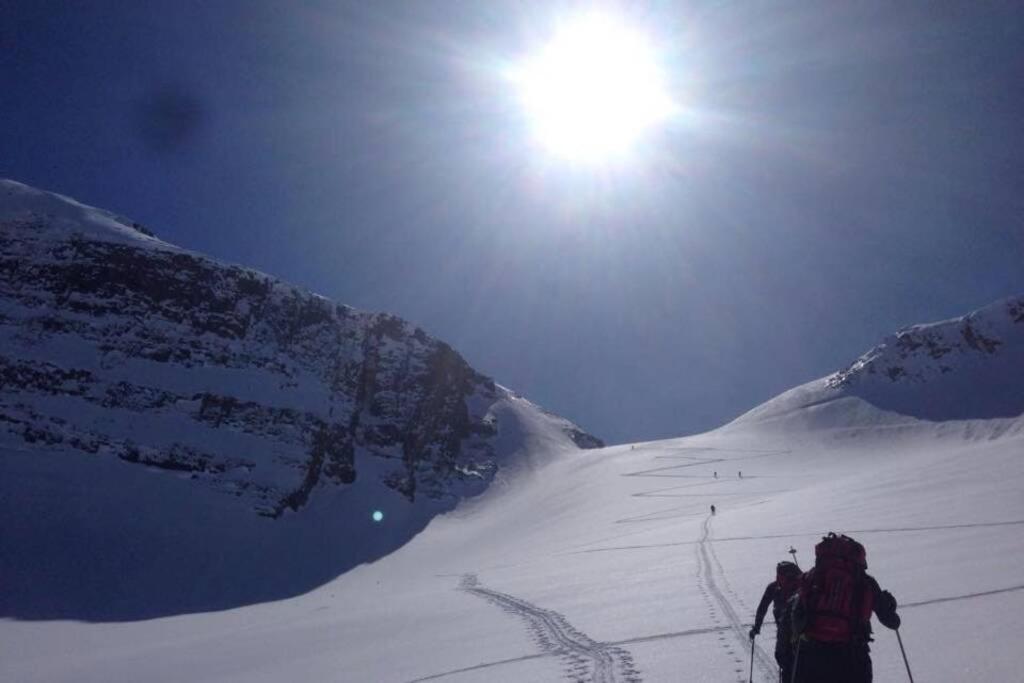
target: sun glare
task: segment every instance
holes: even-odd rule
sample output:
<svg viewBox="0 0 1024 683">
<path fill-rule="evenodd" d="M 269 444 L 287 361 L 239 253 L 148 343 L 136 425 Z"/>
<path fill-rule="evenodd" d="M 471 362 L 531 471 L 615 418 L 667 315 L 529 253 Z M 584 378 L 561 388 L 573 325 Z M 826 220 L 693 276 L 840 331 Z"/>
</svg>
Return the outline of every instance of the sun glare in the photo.
<svg viewBox="0 0 1024 683">
<path fill-rule="evenodd" d="M 666 120 L 673 112 L 674 106 L 665 89 L 664 81 L 653 47 L 644 35 L 610 16 L 595 14 L 578 18 L 562 27 L 539 53 L 523 62 L 511 74 L 539 142 L 552 153 L 573 161 L 596 162 L 625 154 L 649 128 Z"/>
</svg>

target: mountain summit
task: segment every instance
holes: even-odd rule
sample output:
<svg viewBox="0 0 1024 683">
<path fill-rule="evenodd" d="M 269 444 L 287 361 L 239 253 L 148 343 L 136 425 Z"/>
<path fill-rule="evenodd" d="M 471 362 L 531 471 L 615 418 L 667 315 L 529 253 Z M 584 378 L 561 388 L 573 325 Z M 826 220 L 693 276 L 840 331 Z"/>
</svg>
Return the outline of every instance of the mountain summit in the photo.
<svg viewBox="0 0 1024 683">
<path fill-rule="evenodd" d="M 876 420 L 878 411 L 891 414 L 889 418 L 903 416 L 931 421 L 968 420 L 1017 417 L 1024 413 L 1024 294 L 1001 300 L 960 317 L 938 322 L 907 327 L 888 337 L 844 369 L 786 392 L 738 418 L 737 423 L 771 421 L 799 416 L 824 422 Z"/>
<path fill-rule="evenodd" d="M 23 465 L 53 479 L 82 466 L 76 486 L 90 488 L 88 506 L 107 488 L 129 485 L 163 498 L 171 483 L 188 482 L 148 516 L 162 524 L 182 524 L 177 508 L 197 498 L 223 512 L 225 507 L 273 522 L 291 513 L 301 518 L 317 497 L 329 498 L 306 524 L 331 530 L 338 570 L 376 556 L 383 549 L 352 546 L 352 520 L 323 519 L 322 508 L 337 503 L 368 521 L 375 510 L 382 513 L 389 548 L 414 534 L 431 516 L 486 488 L 503 466 L 528 462 L 541 442 L 545 454 L 604 445 L 567 420 L 547 413 L 472 369 L 453 348 L 395 316 L 357 311 L 248 268 L 225 264 L 163 242 L 137 222 L 14 182 L 0 179 L 0 439 L 10 476 L 28 476 Z"/>
</svg>

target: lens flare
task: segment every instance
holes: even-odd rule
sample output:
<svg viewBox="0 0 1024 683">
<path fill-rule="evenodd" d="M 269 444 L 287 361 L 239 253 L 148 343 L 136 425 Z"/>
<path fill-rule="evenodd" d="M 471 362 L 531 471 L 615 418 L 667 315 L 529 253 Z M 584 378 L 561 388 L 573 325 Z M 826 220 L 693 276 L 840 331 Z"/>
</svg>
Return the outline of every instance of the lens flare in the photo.
<svg viewBox="0 0 1024 683">
<path fill-rule="evenodd" d="M 375 510 L 372 514 L 373 521 L 378 523 L 382 521 L 384 517 L 383 512 L 379 510 Z"/>
</svg>

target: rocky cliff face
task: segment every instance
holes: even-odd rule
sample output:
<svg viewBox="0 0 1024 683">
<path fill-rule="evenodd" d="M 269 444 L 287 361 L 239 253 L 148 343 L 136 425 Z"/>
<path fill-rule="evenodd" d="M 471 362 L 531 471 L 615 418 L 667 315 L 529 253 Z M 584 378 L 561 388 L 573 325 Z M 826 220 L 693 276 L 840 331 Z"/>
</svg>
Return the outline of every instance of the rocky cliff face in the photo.
<svg viewBox="0 0 1024 683">
<path fill-rule="evenodd" d="M 887 338 L 847 367 L 826 379 L 826 386 L 847 395 L 856 396 L 884 409 L 930 420 L 975 419 L 1014 417 L 1024 413 L 1024 295 L 1002 300 L 958 318 L 945 321 L 908 327 Z"/>
<path fill-rule="evenodd" d="M 999 362 L 1006 354 L 1017 355 L 1024 330 L 1015 326 L 1024 325 L 1024 296 L 1010 298 L 959 318 L 939 323 L 917 325 L 901 330 L 828 379 L 829 387 L 852 387 L 872 381 L 907 384 L 924 383 L 943 375 L 967 371 L 972 367 Z"/>
<path fill-rule="evenodd" d="M 482 490 L 506 455 L 495 448 L 501 425 L 496 408 L 512 395 L 470 367 L 453 349 L 394 316 L 359 312 L 246 268 L 221 263 L 156 240 L 148 229 L 109 213 L 9 181 L 1 181 L 0 196 L 0 441 L 18 448 L 69 449 L 187 476 L 200 485 L 227 494 L 270 518 L 301 509 L 321 487 L 348 487 L 368 476 L 406 499 L 456 497 Z M 570 422 L 536 411 L 570 446 L 593 447 L 603 445 Z"/>
<path fill-rule="evenodd" d="M 822 424 L 835 425 L 851 421 L 878 420 L 877 416 L 858 415 L 848 400 L 857 399 L 885 412 L 931 421 L 968 420 L 1017 417 L 1024 414 L 1024 296 L 1013 296 L 954 319 L 908 327 L 888 337 L 845 368 L 831 375 L 790 390 L 740 417 L 736 422 L 776 419 L 811 409 L 825 418 L 819 420 Z M 841 400 L 847 400 L 847 409 L 837 408 Z"/>
</svg>

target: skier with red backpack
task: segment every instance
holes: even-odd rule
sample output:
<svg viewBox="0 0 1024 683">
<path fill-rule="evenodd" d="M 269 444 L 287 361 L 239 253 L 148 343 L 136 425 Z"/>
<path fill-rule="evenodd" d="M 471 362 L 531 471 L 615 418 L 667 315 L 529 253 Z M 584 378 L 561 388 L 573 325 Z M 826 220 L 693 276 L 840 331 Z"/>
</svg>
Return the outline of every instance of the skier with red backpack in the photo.
<svg viewBox="0 0 1024 683">
<path fill-rule="evenodd" d="M 749 633 L 752 641 L 760 632 L 769 604 L 771 604 L 777 631 L 775 658 L 780 670 L 780 680 L 789 682 L 792 675 L 793 651 L 788 603 L 798 588 L 801 575 L 798 565 L 790 561 L 782 561 L 777 564 L 776 579 L 766 587 L 756 611 L 754 624 Z"/>
<path fill-rule="evenodd" d="M 877 581 L 867 573 L 866 552 L 861 544 L 846 536 L 829 533 L 815 548 L 815 566 L 799 578 L 799 585 L 791 600 L 791 622 L 796 645 L 792 681 L 796 683 L 872 683 L 872 669 L 869 644 L 872 640 L 871 618 L 872 611 L 884 626 L 896 630 L 902 621 L 896 611 L 897 603 L 892 594 L 881 589 Z"/>
</svg>

